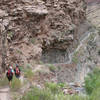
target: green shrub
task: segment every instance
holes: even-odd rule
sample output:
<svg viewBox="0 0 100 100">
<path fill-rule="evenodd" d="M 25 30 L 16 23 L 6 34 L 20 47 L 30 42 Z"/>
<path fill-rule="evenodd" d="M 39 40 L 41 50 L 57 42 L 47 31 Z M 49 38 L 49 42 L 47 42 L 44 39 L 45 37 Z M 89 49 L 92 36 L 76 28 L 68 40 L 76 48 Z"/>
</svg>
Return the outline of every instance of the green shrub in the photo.
<svg viewBox="0 0 100 100">
<path fill-rule="evenodd" d="M 39 64 L 41 65 L 45 64 L 41 61 L 39 61 Z"/>
<path fill-rule="evenodd" d="M 12 100 L 18 100 L 19 96 L 19 94 L 17 94 L 13 93 Z"/>
<path fill-rule="evenodd" d="M 77 95 L 76 94 L 72 95 L 64 95 L 62 91 L 62 88 L 66 86 L 66 84 L 62 83 L 57 83 L 59 84 L 53 83 L 47 83 L 45 84 L 45 88 L 43 89 L 34 88 L 34 87 L 29 91 L 26 93 L 24 95 L 20 100 L 100 100 L 100 69 L 96 68 L 93 72 L 88 74 L 88 75 L 85 79 L 85 84 L 86 92 L 90 95 L 85 96 Z"/>
<path fill-rule="evenodd" d="M 13 37 L 14 33 L 10 31 L 7 33 L 7 35 L 10 39 L 11 38 Z"/>
<path fill-rule="evenodd" d="M 52 95 L 51 91 L 50 91 L 46 89 L 45 89 L 31 88 L 33 89 L 30 91 L 21 98 L 21 100 L 54 100 L 54 96 Z"/>
<path fill-rule="evenodd" d="M 46 83 L 45 86 L 46 88 L 50 89 L 51 92 L 55 94 L 59 93 L 60 91 L 60 86 L 58 84 L 54 83 Z"/>
<path fill-rule="evenodd" d="M 34 44 L 36 40 L 34 39 L 36 38 L 31 38 L 30 41 L 33 45 Z"/>
<path fill-rule="evenodd" d="M 53 72 L 55 72 L 56 68 L 54 65 L 50 64 L 49 66 L 49 70 Z"/>
<path fill-rule="evenodd" d="M 88 39 L 89 41 L 92 40 L 93 41 L 96 35 L 94 34 L 96 33 L 92 33 L 92 35 L 91 33 Z"/>
<path fill-rule="evenodd" d="M 17 49 L 16 51 L 17 53 L 22 55 L 23 54 L 22 51 Z"/>
<path fill-rule="evenodd" d="M 54 92 L 53 92 L 49 89 L 46 88 L 44 89 L 33 88 L 25 94 L 24 95 L 20 100 L 89 100 L 89 98 L 85 96 L 71 95 L 65 95 L 61 92 L 54 94 Z"/>
<path fill-rule="evenodd" d="M 0 78 L 0 87 L 5 86 L 7 86 L 9 83 L 8 79 L 7 78 L 7 77 L 2 76 L 4 77 Z"/>
<path fill-rule="evenodd" d="M 100 100 L 100 87 L 98 88 L 93 90 L 93 91 L 90 97 L 90 100 Z"/>
<path fill-rule="evenodd" d="M 25 71 L 25 67 L 22 65 L 21 67 L 20 65 L 20 69 L 23 73 Z"/>
<path fill-rule="evenodd" d="M 96 68 L 93 72 L 88 74 L 88 75 L 85 79 L 85 88 L 87 93 L 90 94 L 94 91 L 93 90 L 98 88 L 99 86 L 100 88 L 100 69 Z"/>
<path fill-rule="evenodd" d="M 34 72 L 33 74 L 32 69 L 26 69 L 24 72 L 24 76 L 30 80 L 32 80 L 32 79 L 34 75 Z"/>
<path fill-rule="evenodd" d="M 72 62 L 76 64 L 79 62 L 78 53 L 80 52 L 75 52 L 72 58 Z"/>
<path fill-rule="evenodd" d="M 76 65 L 78 62 L 78 58 L 74 56 L 72 59 L 72 63 L 73 61 Z"/>
<path fill-rule="evenodd" d="M 11 89 L 12 91 L 16 91 L 20 89 L 21 87 L 21 81 L 15 77 L 13 77 L 12 84 L 11 85 Z"/>
<path fill-rule="evenodd" d="M 62 88 L 67 87 L 67 84 L 63 83 L 58 83 L 58 86 Z"/>
<path fill-rule="evenodd" d="M 32 66 L 30 63 L 27 63 L 26 66 L 26 68 L 30 69 Z"/>
<path fill-rule="evenodd" d="M 89 100 L 89 97 L 76 95 L 72 95 L 74 96 L 70 97 L 70 100 Z"/>
<path fill-rule="evenodd" d="M 56 95 L 55 100 L 70 100 L 70 96 L 67 96 L 62 93 L 60 93 Z"/>
</svg>

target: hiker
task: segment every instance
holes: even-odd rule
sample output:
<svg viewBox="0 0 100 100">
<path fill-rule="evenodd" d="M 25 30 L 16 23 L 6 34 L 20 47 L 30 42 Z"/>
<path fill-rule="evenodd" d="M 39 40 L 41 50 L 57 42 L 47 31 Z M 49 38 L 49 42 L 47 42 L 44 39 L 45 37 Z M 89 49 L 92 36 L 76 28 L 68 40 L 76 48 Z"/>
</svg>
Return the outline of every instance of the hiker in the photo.
<svg viewBox="0 0 100 100">
<path fill-rule="evenodd" d="M 16 78 L 19 78 L 21 73 L 20 74 L 20 70 L 19 65 L 16 64 L 16 68 L 14 70 Z"/>
<path fill-rule="evenodd" d="M 12 67 L 10 66 L 7 71 L 6 75 L 9 81 L 9 85 L 11 85 L 11 82 L 13 78 L 14 71 Z"/>
</svg>

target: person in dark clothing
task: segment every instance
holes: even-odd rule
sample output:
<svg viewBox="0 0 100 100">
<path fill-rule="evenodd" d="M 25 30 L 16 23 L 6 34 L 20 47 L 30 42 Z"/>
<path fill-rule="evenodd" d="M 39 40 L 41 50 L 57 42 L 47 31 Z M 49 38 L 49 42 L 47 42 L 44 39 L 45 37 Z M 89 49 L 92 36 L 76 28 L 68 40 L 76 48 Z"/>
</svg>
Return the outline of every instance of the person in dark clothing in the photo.
<svg viewBox="0 0 100 100">
<path fill-rule="evenodd" d="M 6 76 L 7 77 L 9 81 L 9 85 L 11 85 L 11 82 L 13 78 L 14 71 L 12 67 L 10 66 L 7 71 Z"/>
<path fill-rule="evenodd" d="M 19 78 L 21 73 L 20 74 L 21 71 L 19 67 L 20 66 L 16 64 L 16 68 L 14 70 L 16 78 Z"/>
</svg>

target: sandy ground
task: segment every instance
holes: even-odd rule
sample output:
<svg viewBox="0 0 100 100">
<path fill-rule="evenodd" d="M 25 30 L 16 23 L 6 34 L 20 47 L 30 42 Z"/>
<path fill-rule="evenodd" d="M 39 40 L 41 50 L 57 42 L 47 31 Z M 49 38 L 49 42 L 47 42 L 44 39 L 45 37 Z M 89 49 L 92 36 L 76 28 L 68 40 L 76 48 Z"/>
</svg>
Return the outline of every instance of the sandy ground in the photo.
<svg viewBox="0 0 100 100">
<path fill-rule="evenodd" d="M 9 87 L 5 87 L 5 88 L 0 89 L 0 100 L 9 100 Z"/>
</svg>

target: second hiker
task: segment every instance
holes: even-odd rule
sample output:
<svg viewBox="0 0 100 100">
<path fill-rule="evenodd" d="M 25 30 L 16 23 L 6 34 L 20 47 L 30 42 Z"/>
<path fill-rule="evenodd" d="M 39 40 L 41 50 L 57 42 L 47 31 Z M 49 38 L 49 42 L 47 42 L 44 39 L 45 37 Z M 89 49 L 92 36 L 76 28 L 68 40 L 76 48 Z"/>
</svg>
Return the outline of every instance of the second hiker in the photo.
<svg viewBox="0 0 100 100">
<path fill-rule="evenodd" d="M 16 63 L 16 68 L 14 70 L 16 78 L 19 78 L 21 73 L 20 74 L 20 69 L 18 65 Z"/>
</svg>

